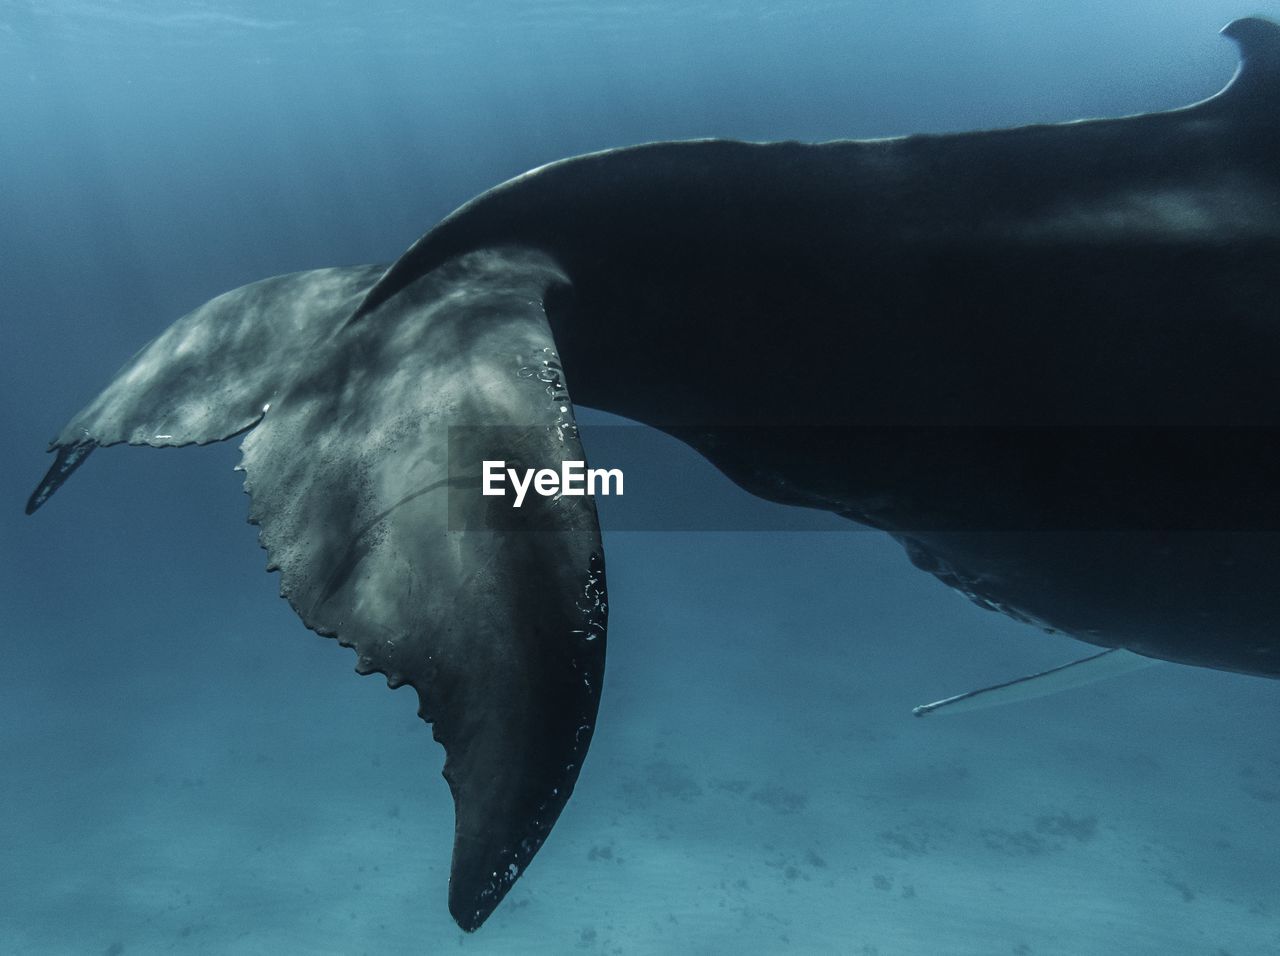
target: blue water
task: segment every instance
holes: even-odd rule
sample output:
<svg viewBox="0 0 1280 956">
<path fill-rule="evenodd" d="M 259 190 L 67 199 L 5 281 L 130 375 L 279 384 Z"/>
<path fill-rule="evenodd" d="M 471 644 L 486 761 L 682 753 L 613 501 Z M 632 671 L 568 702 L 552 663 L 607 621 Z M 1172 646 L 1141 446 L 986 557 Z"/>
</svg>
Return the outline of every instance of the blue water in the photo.
<svg viewBox="0 0 1280 956">
<path fill-rule="evenodd" d="M 307 632 L 277 596 L 245 514 L 233 444 L 172 452 L 105 450 L 38 516 L 24 518 L 21 505 L 45 467 L 42 446 L 142 343 L 210 296 L 264 276 L 327 265 L 388 261 L 451 208 L 507 177 L 566 154 L 651 140 L 703 136 L 809 140 L 974 128 L 1171 108 L 1215 93 L 1235 69 L 1235 51 L 1215 30 L 1237 15 L 1280 15 L 1280 3 L 754 2 L 750 3 L 0 2 L 0 416 L 0 640 L 0 953 L 473 953 L 1256 954 L 1279 953 L 1280 697 L 1273 682 L 1168 665 L 1023 706 L 946 720 L 913 721 L 912 705 L 1068 660 L 1088 649 L 980 611 L 909 566 L 893 543 L 872 533 L 610 533 L 605 512 L 612 604 L 608 682 L 594 745 L 573 800 L 539 857 L 482 931 L 464 938 L 444 908 L 453 817 L 438 750 L 408 693 L 351 674 L 352 654 Z M 675 450 L 653 466 L 694 475 L 707 494 L 731 503 L 737 491 L 690 455 Z"/>
</svg>

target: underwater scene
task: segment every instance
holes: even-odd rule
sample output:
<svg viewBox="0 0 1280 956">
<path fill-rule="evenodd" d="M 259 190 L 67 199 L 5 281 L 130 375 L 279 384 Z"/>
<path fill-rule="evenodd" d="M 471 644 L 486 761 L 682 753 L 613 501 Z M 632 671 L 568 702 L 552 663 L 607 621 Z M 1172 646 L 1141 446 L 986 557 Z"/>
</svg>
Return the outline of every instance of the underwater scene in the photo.
<svg viewBox="0 0 1280 956">
<path fill-rule="evenodd" d="M 0 954 L 849 954 L 853 956 L 1257 956 L 1280 953 L 1280 612 L 1275 369 L 1280 298 L 1280 2 L 744 2 L 0 0 L 0 280 L 4 305 L 0 477 Z"/>
</svg>

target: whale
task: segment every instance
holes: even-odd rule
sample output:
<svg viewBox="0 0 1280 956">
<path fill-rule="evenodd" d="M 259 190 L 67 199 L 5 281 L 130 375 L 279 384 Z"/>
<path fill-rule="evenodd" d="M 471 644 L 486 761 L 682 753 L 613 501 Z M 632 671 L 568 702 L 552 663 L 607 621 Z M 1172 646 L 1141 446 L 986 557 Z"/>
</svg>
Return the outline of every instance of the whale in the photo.
<svg viewBox="0 0 1280 956">
<path fill-rule="evenodd" d="M 1214 97 L 1167 112 L 959 133 L 817 143 L 701 140 L 627 146 L 550 163 L 490 189 L 445 217 L 392 264 L 326 268 L 265 279 L 214 298 L 146 344 L 49 445 L 56 458 L 26 504 L 35 513 L 100 446 L 174 447 L 240 438 L 249 514 L 284 596 L 307 627 L 354 650 L 357 670 L 414 689 L 444 759 L 456 813 L 448 908 L 462 930 L 477 930 L 529 866 L 572 794 L 594 733 L 603 681 L 609 606 L 600 522 L 593 495 L 530 494 L 519 509 L 483 488 L 486 461 L 529 474 L 589 460 L 576 408 L 601 408 L 683 440 L 742 488 L 769 501 L 827 511 L 893 536 L 916 566 L 984 608 L 1094 646 L 1089 660 L 1157 660 L 1273 678 L 1280 676 L 1280 388 L 1280 25 L 1250 16 L 1222 29 L 1241 52 L 1237 73 Z"/>
</svg>

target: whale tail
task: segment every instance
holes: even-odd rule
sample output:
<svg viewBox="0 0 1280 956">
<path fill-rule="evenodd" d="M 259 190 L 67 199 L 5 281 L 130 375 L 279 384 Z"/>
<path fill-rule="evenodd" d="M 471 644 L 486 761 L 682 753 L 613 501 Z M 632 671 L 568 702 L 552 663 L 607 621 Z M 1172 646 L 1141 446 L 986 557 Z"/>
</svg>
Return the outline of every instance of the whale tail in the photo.
<svg viewBox="0 0 1280 956">
<path fill-rule="evenodd" d="M 548 284 L 564 280 L 549 261 L 536 255 L 484 252 L 454 261 L 385 302 L 380 322 L 342 327 L 382 271 L 378 266 L 320 270 L 268 279 L 222 295 L 179 321 L 130 360 L 106 389 L 68 424 L 50 446 L 58 457 L 26 505 L 29 513 L 43 505 L 99 445 L 199 445 L 245 433 L 242 464 L 254 522 L 285 596 L 309 628 L 356 650 L 359 673 L 383 673 L 391 687 L 412 685 L 446 755 L 444 770 L 457 809 L 449 909 L 465 931 L 479 927 L 536 854 L 573 790 L 594 730 L 604 663 L 607 604 L 601 543 L 594 503 L 590 497 L 538 498 L 515 513 L 508 499 L 481 495 L 479 462 L 491 458 L 548 468 L 584 458 L 541 298 Z"/>
</svg>

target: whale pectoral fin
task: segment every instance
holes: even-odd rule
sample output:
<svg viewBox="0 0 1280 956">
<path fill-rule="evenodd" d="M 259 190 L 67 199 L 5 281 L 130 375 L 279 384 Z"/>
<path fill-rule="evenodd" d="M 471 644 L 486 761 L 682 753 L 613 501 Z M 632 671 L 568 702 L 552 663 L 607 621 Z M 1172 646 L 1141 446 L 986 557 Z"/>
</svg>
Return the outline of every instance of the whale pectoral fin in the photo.
<svg viewBox="0 0 1280 956">
<path fill-rule="evenodd" d="M 1113 648 L 1034 674 L 945 698 L 913 708 L 913 715 L 921 717 L 940 712 L 955 714 L 1040 698 L 1154 665 L 1159 661 L 1119 648 Z"/>
<path fill-rule="evenodd" d="M 25 505 L 28 515 L 44 505 L 96 448 L 123 443 L 164 447 L 217 442 L 244 432 L 258 422 L 275 394 L 295 379 L 383 270 L 378 265 L 308 271 L 263 280 L 222 294 L 171 325 L 165 332 L 137 352 L 98 396 L 73 417 L 49 446 L 58 456 Z"/>
<path fill-rule="evenodd" d="M 511 498 L 482 495 L 480 461 L 505 460 L 512 468 L 553 468 L 584 457 L 542 302 L 543 292 L 564 277 L 542 256 L 481 251 L 446 265 L 392 296 L 369 322 L 340 327 L 379 270 L 361 272 L 348 297 L 320 292 L 311 279 L 257 293 L 230 293 L 275 330 L 264 333 L 213 300 L 147 348 L 55 441 L 60 460 L 33 499 L 37 506 L 67 477 L 86 446 L 114 443 L 179 444 L 211 440 L 249 429 L 242 447 L 250 514 L 286 597 L 308 627 L 357 650 L 357 671 L 384 674 L 392 687 L 412 685 L 446 755 L 444 771 L 455 801 L 456 818 L 449 907 L 461 927 L 474 931 L 492 912 L 544 841 L 572 793 L 595 726 L 604 662 L 607 607 L 602 549 L 594 502 L 590 497 L 543 498 L 531 492 L 517 512 Z M 297 329 L 270 314 L 275 306 L 299 318 Z M 187 361 L 194 344 L 203 360 Z M 246 343 L 257 336 L 260 354 Z"/>
</svg>

